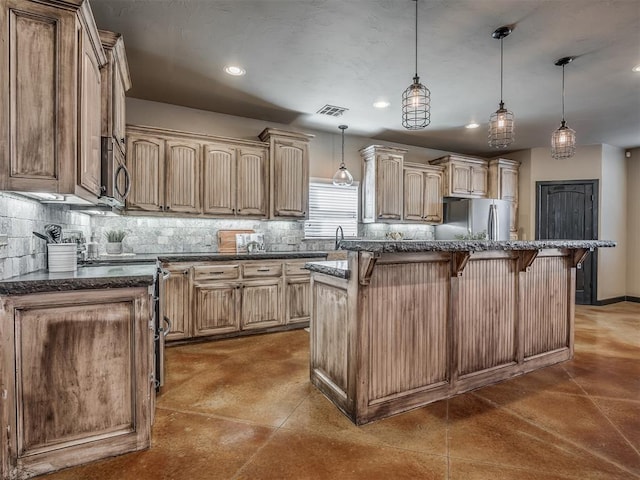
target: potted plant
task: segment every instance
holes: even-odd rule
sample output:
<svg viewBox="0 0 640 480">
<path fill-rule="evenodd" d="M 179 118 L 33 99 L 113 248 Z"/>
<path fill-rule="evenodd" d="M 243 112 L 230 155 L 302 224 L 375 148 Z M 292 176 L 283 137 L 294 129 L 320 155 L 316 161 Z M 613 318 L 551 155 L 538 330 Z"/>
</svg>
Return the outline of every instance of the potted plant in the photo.
<svg viewBox="0 0 640 480">
<path fill-rule="evenodd" d="M 126 232 L 122 230 L 109 230 L 104 233 L 107 239 L 106 248 L 106 254 L 122 254 L 122 240 L 126 237 Z"/>
</svg>

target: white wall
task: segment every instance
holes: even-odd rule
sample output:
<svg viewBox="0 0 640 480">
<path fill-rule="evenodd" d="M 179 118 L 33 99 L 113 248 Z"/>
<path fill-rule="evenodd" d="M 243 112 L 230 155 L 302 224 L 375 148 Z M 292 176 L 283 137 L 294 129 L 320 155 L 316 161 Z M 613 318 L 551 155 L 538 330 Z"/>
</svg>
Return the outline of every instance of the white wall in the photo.
<svg viewBox="0 0 640 480">
<path fill-rule="evenodd" d="M 127 123 L 137 125 L 153 126 L 191 132 L 254 140 L 264 128 L 269 127 L 298 130 L 287 125 L 205 111 L 168 104 L 131 98 L 127 98 Z M 304 130 L 304 133 L 316 135 L 310 143 L 310 177 L 332 178 L 340 163 L 341 151 L 341 134 L 336 125 L 346 122 L 338 118 L 336 122 L 335 134 L 320 131 Z M 359 149 L 374 144 L 381 144 L 379 140 L 365 137 L 350 135 L 348 128 L 345 132 L 345 164 L 356 180 L 361 179 L 361 163 Z M 384 142 L 385 145 L 402 147 L 409 150 L 404 159 L 409 162 L 425 163 L 429 160 L 452 153 L 444 151 Z"/>
<path fill-rule="evenodd" d="M 626 295 L 627 243 L 627 191 L 626 164 L 623 149 L 618 148 L 607 145 L 602 145 L 602 169 L 600 186 L 599 219 L 599 238 L 617 241 L 617 247 L 600 249 L 598 253 L 598 300 L 609 299 Z"/>
<path fill-rule="evenodd" d="M 627 255 L 626 295 L 640 298 L 640 148 L 636 148 L 630 151 L 631 157 L 626 159 L 627 189 Z"/>
</svg>

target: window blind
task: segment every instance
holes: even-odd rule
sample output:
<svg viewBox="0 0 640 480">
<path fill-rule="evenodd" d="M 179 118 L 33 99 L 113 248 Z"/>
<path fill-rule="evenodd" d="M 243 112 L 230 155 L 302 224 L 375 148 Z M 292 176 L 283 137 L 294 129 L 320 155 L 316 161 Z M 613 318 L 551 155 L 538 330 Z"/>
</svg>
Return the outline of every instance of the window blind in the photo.
<svg viewBox="0 0 640 480">
<path fill-rule="evenodd" d="M 347 187 L 333 185 L 330 180 L 312 180 L 309 185 L 309 217 L 304 226 L 305 238 L 334 238 L 338 226 L 342 226 L 345 237 L 356 237 L 358 220 L 358 187 L 356 183 Z"/>
</svg>

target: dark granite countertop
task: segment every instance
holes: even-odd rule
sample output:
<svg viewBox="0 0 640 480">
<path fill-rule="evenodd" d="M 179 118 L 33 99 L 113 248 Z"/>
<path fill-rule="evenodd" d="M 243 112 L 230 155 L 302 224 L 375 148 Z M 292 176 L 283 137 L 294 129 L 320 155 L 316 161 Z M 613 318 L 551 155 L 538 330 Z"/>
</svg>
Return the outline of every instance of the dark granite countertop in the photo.
<svg viewBox="0 0 640 480">
<path fill-rule="evenodd" d="M 50 273 L 46 271 L 39 271 L 6 279 L 0 281 L 0 295 L 16 295 L 49 292 L 88 289 L 144 287 L 154 284 L 156 268 L 154 263 L 153 265 L 131 265 L 109 266 L 81 267 L 75 272 Z"/>
<path fill-rule="evenodd" d="M 616 247 L 615 241 L 599 240 L 542 240 L 530 241 L 526 240 L 518 241 L 477 241 L 455 240 L 413 241 L 395 241 L 360 239 L 340 240 L 339 247 L 344 250 L 391 253 L 400 252 L 458 251 L 471 251 L 475 252 L 493 250 L 518 250 L 561 249 Z"/>
<path fill-rule="evenodd" d="M 317 272 L 340 278 L 347 279 L 350 277 L 350 271 L 348 268 L 348 262 L 345 260 L 340 260 L 336 261 L 325 261 L 309 262 L 305 264 L 305 268 L 313 272 Z"/>
<path fill-rule="evenodd" d="M 274 252 L 254 253 L 250 254 L 244 253 L 239 254 L 233 253 L 204 252 L 186 253 L 159 253 L 151 254 L 121 255 L 109 255 L 101 256 L 97 259 L 83 261 L 81 265 L 105 265 L 134 264 L 155 263 L 158 259 L 162 262 L 180 262 L 246 260 L 283 259 L 310 258 L 326 257 L 328 252 L 320 251 L 309 251 L 301 252 L 297 251 L 295 252 Z"/>
</svg>

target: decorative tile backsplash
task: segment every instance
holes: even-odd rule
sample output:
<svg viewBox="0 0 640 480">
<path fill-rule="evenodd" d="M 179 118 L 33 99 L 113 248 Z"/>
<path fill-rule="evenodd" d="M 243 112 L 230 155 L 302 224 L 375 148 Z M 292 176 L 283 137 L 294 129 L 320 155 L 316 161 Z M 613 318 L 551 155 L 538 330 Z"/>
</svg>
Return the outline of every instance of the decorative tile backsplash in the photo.
<svg viewBox="0 0 640 480">
<path fill-rule="evenodd" d="M 69 206 L 46 204 L 12 194 L 0 193 L 0 234 L 8 234 L 8 246 L 0 246 L 0 278 L 6 278 L 46 268 L 46 242 L 32 235 L 33 231 L 44 233 L 44 225 L 50 223 L 60 224 L 64 230 L 82 230 L 88 242 L 91 238 L 98 243 L 98 254 L 105 254 L 107 230 L 124 230 L 127 234 L 123 241 L 123 251 L 127 253 L 152 253 L 217 252 L 217 230 L 251 229 L 264 235 L 267 250 L 276 252 L 289 251 L 334 251 L 335 239 L 304 239 L 304 221 L 226 220 L 191 218 L 136 216 L 91 216 L 69 210 Z M 400 224 L 359 224 L 359 237 L 384 239 L 389 232 L 401 232 L 404 239 L 429 240 L 434 238 L 434 227 L 426 225 Z"/>
<path fill-rule="evenodd" d="M 89 235 L 91 228 L 91 218 L 87 215 L 70 211 L 68 206 L 61 205 L 45 204 L 16 195 L 2 192 L 0 196 L 0 234 L 8 235 L 8 244 L 0 247 L 0 278 L 3 279 L 46 268 L 46 242 L 34 236 L 33 231 L 44 233 L 44 224 L 59 224 L 63 229 L 79 230 L 83 231 L 85 236 Z"/>
</svg>

